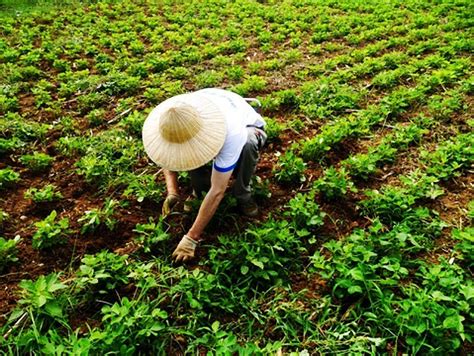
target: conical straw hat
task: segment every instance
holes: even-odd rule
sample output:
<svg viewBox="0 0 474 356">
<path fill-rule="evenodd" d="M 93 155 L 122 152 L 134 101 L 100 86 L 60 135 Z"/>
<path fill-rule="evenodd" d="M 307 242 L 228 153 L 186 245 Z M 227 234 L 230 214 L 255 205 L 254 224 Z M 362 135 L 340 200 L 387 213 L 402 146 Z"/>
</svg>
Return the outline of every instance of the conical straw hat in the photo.
<svg viewBox="0 0 474 356">
<path fill-rule="evenodd" d="M 189 93 L 176 96 L 166 100 L 153 109 L 145 121 L 142 132 L 145 151 L 150 158 L 158 165 L 172 171 L 187 171 L 200 167 L 213 159 L 223 146 L 226 134 L 226 125 L 224 113 L 212 102 L 204 96 L 197 93 Z"/>
</svg>

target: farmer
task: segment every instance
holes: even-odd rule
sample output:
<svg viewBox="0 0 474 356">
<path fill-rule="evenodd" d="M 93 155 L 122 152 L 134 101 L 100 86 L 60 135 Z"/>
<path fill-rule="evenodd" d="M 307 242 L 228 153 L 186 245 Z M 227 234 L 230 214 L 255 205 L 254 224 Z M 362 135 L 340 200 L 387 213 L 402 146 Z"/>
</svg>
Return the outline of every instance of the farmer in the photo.
<svg viewBox="0 0 474 356">
<path fill-rule="evenodd" d="M 235 178 L 232 190 L 241 211 L 246 216 L 255 217 L 258 213 L 258 207 L 252 198 L 250 182 L 255 170 L 259 156 L 259 152 L 266 140 L 266 135 L 263 130 L 265 123 L 261 116 L 247 103 L 245 99 L 234 93 L 220 89 L 209 88 L 173 97 L 163 102 L 154 108 L 144 123 L 143 136 L 145 151 L 156 164 L 163 167 L 168 194 L 162 207 L 163 215 L 168 215 L 179 201 L 179 194 L 176 171 L 189 171 L 194 197 L 205 195 L 196 218 L 188 233 L 184 235 L 172 255 L 175 261 L 185 261 L 194 257 L 195 249 L 201 239 L 204 229 L 214 215 L 224 195 L 231 175 Z"/>
</svg>

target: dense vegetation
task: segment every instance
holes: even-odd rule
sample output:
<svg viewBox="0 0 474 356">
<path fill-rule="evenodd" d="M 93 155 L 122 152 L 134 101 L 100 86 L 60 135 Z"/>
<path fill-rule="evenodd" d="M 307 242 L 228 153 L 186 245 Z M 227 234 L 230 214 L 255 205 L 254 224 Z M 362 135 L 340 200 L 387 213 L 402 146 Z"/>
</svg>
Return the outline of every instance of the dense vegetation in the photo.
<svg viewBox="0 0 474 356">
<path fill-rule="evenodd" d="M 304 354 L 432 354 L 471 353 L 474 334 L 473 236 L 474 196 L 472 170 L 474 159 L 473 109 L 474 77 L 472 68 L 474 3 L 468 0 L 342 0 L 234 1 L 216 0 L 108 1 L 4 14 L 0 26 L 0 266 L 0 350 L 12 354 L 203 354 L 274 354 L 278 352 Z M 258 169 L 255 187 L 263 213 L 254 222 L 238 216 L 233 198 L 225 199 L 207 233 L 207 242 L 200 250 L 200 259 L 192 266 L 174 266 L 170 254 L 195 215 L 174 214 L 165 220 L 158 217 L 166 189 L 158 168 L 147 159 L 141 141 L 141 127 L 148 112 L 167 97 L 206 87 L 220 87 L 261 99 L 269 140 Z M 189 192 L 187 175 L 179 175 L 183 200 Z"/>
</svg>

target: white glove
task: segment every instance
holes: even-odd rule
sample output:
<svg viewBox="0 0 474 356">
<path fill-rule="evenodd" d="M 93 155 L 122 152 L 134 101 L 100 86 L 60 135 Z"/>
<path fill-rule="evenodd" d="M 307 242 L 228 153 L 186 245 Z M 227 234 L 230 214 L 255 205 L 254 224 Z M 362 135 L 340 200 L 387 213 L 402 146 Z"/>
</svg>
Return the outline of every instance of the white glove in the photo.
<svg viewBox="0 0 474 356">
<path fill-rule="evenodd" d="M 172 255 L 172 258 L 173 256 L 175 262 L 184 262 L 193 258 L 195 253 L 195 250 L 199 242 L 194 240 L 185 234 L 177 246 Z"/>
</svg>

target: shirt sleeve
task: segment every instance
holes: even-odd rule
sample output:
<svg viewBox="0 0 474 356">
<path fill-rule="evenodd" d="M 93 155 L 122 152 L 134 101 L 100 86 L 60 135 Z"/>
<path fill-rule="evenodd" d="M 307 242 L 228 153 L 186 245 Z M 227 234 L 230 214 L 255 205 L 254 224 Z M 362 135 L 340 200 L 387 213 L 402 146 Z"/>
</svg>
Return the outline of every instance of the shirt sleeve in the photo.
<svg viewBox="0 0 474 356">
<path fill-rule="evenodd" d="M 216 157 L 213 166 L 216 171 L 224 173 L 233 170 L 236 166 L 238 161 L 244 145 L 245 145 L 246 139 L 243 135 L 234 135 L 227 138 L 222 148 Z"/>
</svg>

